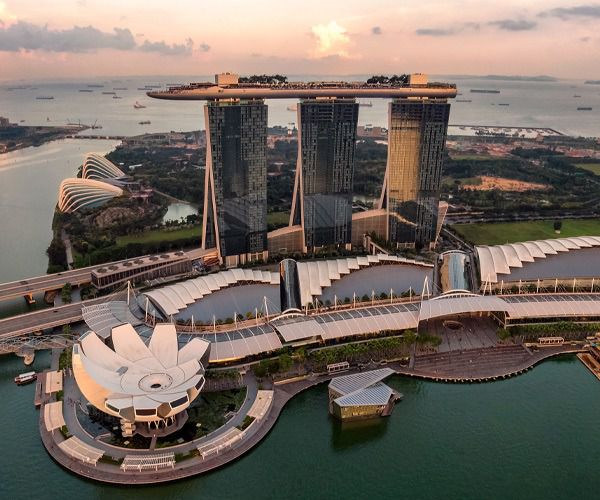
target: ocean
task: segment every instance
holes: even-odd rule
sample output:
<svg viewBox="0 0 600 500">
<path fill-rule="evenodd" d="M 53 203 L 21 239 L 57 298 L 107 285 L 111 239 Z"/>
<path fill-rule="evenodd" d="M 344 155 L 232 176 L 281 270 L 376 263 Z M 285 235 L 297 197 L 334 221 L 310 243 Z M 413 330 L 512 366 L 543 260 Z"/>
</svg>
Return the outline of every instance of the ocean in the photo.
<svg viewBox="0 0 600 500">
<path fill-rule="evenodd" d="M 8 90 L 18 84 L 0 84 L 0 114 L 15 122 L 25 125 L 62 125 L 69 123 L 99 124 L 102 129 L 86 130 L 85 134 L 102 135 L 134 135 L 147 132 L 182 131 L 204 129 L 204 121 L 201 101 L 163 101 L 146 97 L 146 90 L 137 90 L 147 85 L 164 86 L 169 83 L 184 83 L 213 80 L 210 76 L 171 76 L 167 77 L 137 77 L 113 79 L 48 81 L 40 82 L 17 82 L 29 88 Z M 450 76 L 433 76 L 429 80 L 457 83 L 459 99 L 473 102 L 458 102 L 452 99 L 451 124 L 474 125 L 549 127 L 569 135 L 600 137 L 600 85 L 587 85 L 580 81 L 563 80 L 552 82 L 506 81 Z M 387 100 L 370 100 L 372 107 L 360 106 L 359 123 L 364 125 L 387 126 Z M 297 122 L 296 113 L 288 110 L 295 100 L 269 100 L 269 125 L 286 125 Z M 293 77 L 289 80 L 365 80 L 367 75 L 326 77 L 311 75 Z M 499 94 L 470 93 L 471 89 L 500 90 Z M 115 99 L 101 92 L 115 92 L 122 99 Z M 134 109 L 133 105 L 137 101 L 147 107 L 142 109 Z M 54 96 L 53 100 L 38 100 L 37 96 Z M 577 107 L 592 107 L 592 111 L 577 111 Z M 151 121 L 146 125 L 140 125 L 139 121 Z M 89 84 L 104 86 L 89 88 Z M 116 86 L 128 90 L 113 90 Z"/>
</svg>

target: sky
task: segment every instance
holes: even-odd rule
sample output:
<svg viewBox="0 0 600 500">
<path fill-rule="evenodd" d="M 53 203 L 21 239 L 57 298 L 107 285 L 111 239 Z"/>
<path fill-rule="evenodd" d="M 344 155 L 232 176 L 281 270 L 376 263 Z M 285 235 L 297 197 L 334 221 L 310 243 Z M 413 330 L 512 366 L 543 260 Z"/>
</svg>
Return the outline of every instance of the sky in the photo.
<svg viewBox="0 0 600 500">
<path fill-rule="evenodd" d="M 0 80 L 37 79 L 138 75 L 206 75 L 227 71 L 243 74 L 268 73 L 323 75 L 387 74 L 417 72 L 441 75 L 543 75 L 579 79 L 600 79 L 600 2 L 581 0 L 313 0 L 160 0 L 0 0 Z"/>
</svg>

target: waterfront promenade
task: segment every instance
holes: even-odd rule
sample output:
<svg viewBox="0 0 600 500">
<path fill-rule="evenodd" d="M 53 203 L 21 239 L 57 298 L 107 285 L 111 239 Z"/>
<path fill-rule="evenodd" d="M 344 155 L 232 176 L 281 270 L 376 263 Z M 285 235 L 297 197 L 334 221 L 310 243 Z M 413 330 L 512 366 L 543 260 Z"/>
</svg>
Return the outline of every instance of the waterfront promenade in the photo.
<svg viewBox="0 0 600 500">
<path fill-rule="evenodd" d="M 45 425 L 43 407 L 40 413 L 39 428 L 44 445 L 51 456 L 60 464 L 74 473 L 98 481 L 116 484 L 148 484 L 172 481 L 205 473 L 227 464 L 242 456 L 264 439 L 273 427 L 288 401 L 301 392 L 322 383 L 328 382 L 333 376 L 329 374 L 311 374 L 305 376 L 272 384 L 268 382 L 261 384 L 274 392 L 272 402 L 264 416 L 249 427 L 250 432 L 234 446 L 227 448 L 221 453 L 203 459 L 199 456 L 192 456 L 175 463 L 173 468 L 143 471 L 121 470 L 117 465 L 100 461 L 95 466 L 86 464 L 67 455 L 58 445 L 65 439 L 59 431 L 48 432 Z M 414 362 L 406 366 L 396 362 L 385 363 L 398 374 L 443 382 L 457 382 L 461 383 L 493 381 L 520 374 L 544 360 L 554 356 L 583 351 L 582 347 L 567 345 L 544 348 L 534 352 L 519 345 L 499 346 L 455 352 L 434 353 L 415 356 Z M 83 429 L 77 420 L 73 395 L 76 401 L 80 395 L 72 379 L 65 377 L 65 404 L 63 410 L 69 431 L 88 444 L 101 449 L 110 457 L 121 460 L 125 455 L 153 454 L 152 450 L 134 450 L 118 448 L 96 440 Z M 235 416 L 221 428 L 201 439 L 168 448 L 161 448 L 160 453 L 167 452 L 181 455 L 189 452 L 203 443 L 215 442 L 228 431 L 243 422 L 249 409 L 256 399 L 258 385 L 253 375 L 247 373 L 244 380 L 248 390 L 246 400 Z M 368 366 L 352 370 L 344 374 L 380 367 L 382 363 L 372 363 Z"/>
</svg>

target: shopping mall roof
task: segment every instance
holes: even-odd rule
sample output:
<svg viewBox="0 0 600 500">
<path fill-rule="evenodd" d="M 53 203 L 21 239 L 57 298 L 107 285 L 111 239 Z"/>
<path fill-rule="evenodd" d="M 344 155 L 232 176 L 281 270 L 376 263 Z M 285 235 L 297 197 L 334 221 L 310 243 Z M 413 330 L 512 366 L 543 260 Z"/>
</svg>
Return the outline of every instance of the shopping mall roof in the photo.
<svg viewBox="0 0 600 500">
<path fill-rule="evenodd" d="M 279 274 L 275 272 L 247 269 L 232 269 L 188 280 L 164 287 L 145 292 L 144 295 L 167 317 L 175 315 L 203 297 L 221 289 L 244 282 L 255 282 L 274 285 L 279 285 Z"/>
<path fill-rule="evenodd" d="M 562 252 L 600 246 L 600 236 L 585 236 L 531 241 L 501 245 L 489 246 L 477 246 L 476 248 L 479 259 L 480 277 L 483 283 L 487 282 L 496 283 L 503 278 L 498 274 L 511 274 L 511 268 L 522 268 L 524 263 L 533 262 L 537 259 L 544 258 L 548 255 L 555 255 Z"/>
</svg>

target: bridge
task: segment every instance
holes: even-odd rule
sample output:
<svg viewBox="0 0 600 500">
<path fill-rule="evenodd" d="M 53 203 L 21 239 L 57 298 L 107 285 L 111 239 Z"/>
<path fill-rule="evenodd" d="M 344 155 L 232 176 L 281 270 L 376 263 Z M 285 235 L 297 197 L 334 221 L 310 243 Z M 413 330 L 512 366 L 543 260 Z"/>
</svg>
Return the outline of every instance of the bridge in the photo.
<svg viewBox="0 0 600 500">
<path fill-rule="evenodd" d="M 77 322 L 83 320 L 82 313 L 82 307 L 105 302 L 111 300 L 116 300 L 117 294 L 114 294 L 98 298 L 42 310 L 11 317 L 0 320 L 0 342 L 40 332 L 49 329 Z M 121 291 L 118 296 L 122 297 Z"/>
</svg>

